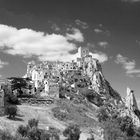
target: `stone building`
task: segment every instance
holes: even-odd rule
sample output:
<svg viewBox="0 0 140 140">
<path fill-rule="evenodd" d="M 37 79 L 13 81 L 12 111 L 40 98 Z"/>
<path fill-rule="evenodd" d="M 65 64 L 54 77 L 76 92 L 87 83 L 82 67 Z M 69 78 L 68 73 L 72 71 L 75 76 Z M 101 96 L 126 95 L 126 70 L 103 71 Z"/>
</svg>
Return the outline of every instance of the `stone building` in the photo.
<svg viewBox="0 0 140 140">
<path fill-rule="evenodd" d="M 27 66 L 27 72 L 24 78 L 28 77 L 29 78 L 33 81 L 34 85 L 34 86 L 37 90 L 43 83 L 44 87 L 44 89 L 47 93 L 47 90 L 49 90 L 48 85 L 50 86 L 50 84 L 46 84 L 46 81 L 50 81 L 50 79 L 57 78 L 61 81 L 62 80 L 61 76 L 62 72 L 65 76 L 69 71 L 77 71 L 81 68 L 82 71 L 84 71 L 84 69 L 85 65 L 93 59 L 91 55 L 89 55 L 89 50 L 86 48 L 79 47 L 78 50 L 77 56 L 77 60 L 75 62 L 74 60 L 70 62 L 51 61 L 45 61 L 39 64 L 37 64 L 33 61 L 29 62 Z"/>
</svg>

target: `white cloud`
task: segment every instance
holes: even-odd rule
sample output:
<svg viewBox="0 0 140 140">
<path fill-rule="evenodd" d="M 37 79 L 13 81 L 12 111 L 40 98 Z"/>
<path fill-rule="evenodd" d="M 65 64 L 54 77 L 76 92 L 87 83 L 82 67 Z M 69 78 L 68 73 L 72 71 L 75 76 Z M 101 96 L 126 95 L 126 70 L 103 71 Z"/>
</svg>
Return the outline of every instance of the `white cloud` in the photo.
<svg viewBox="0 0 140 140">
<path fill-rule="evenodd" d="M 98 28 L 95 28 L 94 31 L 96 33 L 102 33 L 104 31 Z"/>
<path fill-rule="evenodd" d="M 109 36 L 111 35 L 110 31 L 106 29 L 106 26 L 105 28 L 103 24 L 97 24 L 99 25 L 95 25 L 93 30 L 95 33 L 101 35 L 99 34 Z"/>
<path fill-rule="evenodd" d="M 115 62 L 118 64 L 121 64 L 124 69 L 126 70 L 126 74 L 130 76 L 133 76 L 133 74 L 140 74 L 140 69 L 136 69 L 136 64 L 135 60 L 131 60 L 130 62 L 129 58 L 125 57 L 120 54 L 118 54 Z M 138 75 L 137 76 L 138 78 Z"/>
<path fill-rule="evenodd" d="M 57 32 L 61 30 L 60 28 L 57 24 L 53 24 L 51 27 L 53 30 Z"/>
<path fill-rule="evenodd" d="M 75 22 L 77 25 L 84 29 L 87 29 L 89 27 L 87 23 L 78 19 L 76 19 Z"/>
<path fill-rule="evenodd" d="M 98 59 L 100 63 L 103 63 L 107 61 L 108 60 L 108 56 L 104 53 L 102 52 L 96 51 L 93 53 L 90 52 L 90 55 L 92 55 L 92 57 Z"/>
<path fill-rule="evenodd" d="M 43 32 L 39 32 L 34 30 L 25 28 L 21 29 L 17 29 L 17 28 L 5 25 L 0 24 L 0 50 L 6 53 L 13 55 L 20 55 L 24 57 L 28 57 L 35 56 L 40 60 L 54 60 L 69 61 L 73 60 L 76 56 L 78 54 L 71 54 L 72 51 L 77 50 L 76 42 L 83 42 L 84 40 L 83 34 L 81 33 L 79 29 L 73 28 L 72 29 L 72 33 L 66 33 L 66 35 L 57 34 L 51 33 L 53 34 L 48 34 Z M 99 52 L 94 52 L 96 53 L 92 53 L 95 58 L 99 59 L 100 63 L 101 62 L 107 61 L 107 55 L 103 53 Z"/>
<path fill-rule="evenodd" d="M 60 56 L 62 55 L 67 57 L 67 54 L 69 54 L 69 52 L 74 50 L 77 49 L 75 44 L 69 41 L 65 36 L 58 34 L 46 34 L 43 32 L 39 32 L 29 29 L 26 28 L 22 29 L 18 29 L 10 26 L 4 25 L 0 25 L 0 49 L 6 53 L 14 55 L 30 56 L 34 55 L 39 57 L 43 57 L 50 58 L 51 56 L 49 55 L 53 55 L 52 57 L 55 57 L 55 55 Z M 83 38 L 82 34 L 80 37 L 80 31 L 75 29 L 75 33 L 70 35 L 71 39 L 71 41 L 82 41 L 81 38 L 83 39 Z M 78 32 L 78 33 L 76 32 L 77 30 Z"/>
<path fill-rule="evenodd" d="M 6 65 L 8 65 L 8 62 L 3 62 L 5 61 L 0 60 L 0 68 L 2 68 Z"/>
<path fill-rule="evenodd" d="M 90 48 L 95 48 L 95 44 L 93 43 L 87 43 L 87 47 Z"/>
<path fill-rule="evenodd" d="M 81 33 L 79 29 L 73 28 L 72 31 L 73 33 L 72 34 L 68 33 L 66 35 L 67 39 L 70 40 L 74 40 L 79 42 L 83 42 L 84 40 L 83 34 Z"/>
<path fill-rule="evenodd" d="M 104 41 L 100 41 L 102 42 L 98 42 L 98 45 L 101 47 L 106 48 L 108 46 L 108 42 Z"/>
</svg>

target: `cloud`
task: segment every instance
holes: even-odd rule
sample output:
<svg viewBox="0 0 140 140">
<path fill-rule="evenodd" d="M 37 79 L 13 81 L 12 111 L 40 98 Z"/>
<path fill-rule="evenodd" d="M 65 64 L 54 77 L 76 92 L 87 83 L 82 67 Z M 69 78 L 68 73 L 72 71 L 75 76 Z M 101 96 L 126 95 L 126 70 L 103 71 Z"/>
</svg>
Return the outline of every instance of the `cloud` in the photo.
<svg viewBox="0 0 140 140">
<path fill-rule="evenodd" d="M 134 76 L 134 74 L 138 74 L 136 76 L 138 77 L 140 73 L 140 69 L 136 69 L 136 64 L 135 60 L 131 60 L 130 62 L 129 58 L 125 57 L 120 54 L 118 54 L 116 58 L 116 61 L 114 61 L 118 64 L 121 64 L 124 69 L 126 70 L 126 74 L 129 76 Z"/>
<path fill-rule="evenodd" d="M 53 34 L 48 34 L 43 32 L 39 32 L 28 28 L 18 29 L 14 27 L 9 26 L 0 24 L 0 51 L 1 51 L 8 54 L 15 55 L 19 55 L 25 57 L 30 57 L 34 56 L 36 57 L 40 60 L 49 60 L 54 61 L 58 60 L 65 61 L 70 61 L 74 59 L 78 55 L 76 54 L 72 54 L 73 51 L 77 50 L 77 48 L 78 48 L 76 44 L 80 42 L 81 44 L 84 40 L 84 37 L 80 30 L 75 28 L 71 28 L 73 29 L 68 31 L 71 33 L 67 33 L 64 35 L 52 33 Z M 96 52 L 92 54 L 95 58 L 99 59 L 100 62 L 104 62 L 107 61 L 107 57 L 104 53 L 98 52 Z M 1 66 L 5 64 L 1 62 Z"/>
<path fill-rule="evenodd" d="M 95 28 L 94 31 L 96 33 L 102 33 L 104 31 L 98 28 Z"/>
<path fill-rule="evenodd" d="M 106 35 L 106 36 L 110 36 L 110 31 L 106 29 L 103 25 L 104 24 L 100 24 L 95 26 L 94 27 L 93 31 L 97 34 Z"/>
<path fill-rule="evenodd" d="M 76 19 L 75 22 L 77 25 L 84 29 L 87 29 L 89 27 L 87 23 L 78 19 Z"/>
<path fill-rule="evenodd" d="M 98 45 L 101 47 L 105 48 L 109 45 L 108 42 L 104 41 L 100 41 L 102 42 L 98 42 Z"/>
<path fill-rule="evenodd" d="M 55 31 L 58 32 L 61 30 L 59 26 L 56 24 L 52 24 L 51 28 Z"/>
<path fill-rule="evenodd" d="M 2 68 L 6 65 L 8 65 L 8 62 L 3 62 L 5 61 L 0 60 L 0 68 Z"/>
<path fill-rule="evenodd" d="M 70 40 L 74 40 L 79 42 L 83 42 L 84 40 L 84 39 L 83 35 L 79 29 L 73 28 L 72 29 L 72 33 L 71 34 L 69 33 L 66 34 L 67 39 Z"/>
<path fill-rule="evenodd" d="M 95 44 L 93 43 L 89 43 L 88 41 L 87 46 L 89 48 L 95 48 Z"/>
<path fill-rule="evenodd" d="M 89 52 L 91 53 L 89 54 L 93 56 L 91 57 L 98 59 L 100 63 L 103 63 L 107 61 L 108 60 L 108 56 L 104 53 L 99 51 L 95 51 L 94 53 Z"/>
</svg>

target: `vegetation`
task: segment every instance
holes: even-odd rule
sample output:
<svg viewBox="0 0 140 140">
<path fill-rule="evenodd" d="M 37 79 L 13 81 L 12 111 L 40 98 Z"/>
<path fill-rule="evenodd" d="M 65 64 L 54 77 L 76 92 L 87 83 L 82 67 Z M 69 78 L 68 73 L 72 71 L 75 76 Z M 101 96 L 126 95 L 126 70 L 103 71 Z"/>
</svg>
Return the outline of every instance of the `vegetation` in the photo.
<svg viewBox="0 0 140 140">
<path fill-rule="evenodd" d="M 70 116 L 69 115 L 65 110 L 62 110 L 58 107 L 53 108 L 52 110 L 54 117 L 61 121 L 63 121 L 70 120 Z"/>
<path fill-rule="evenodd" d="M 112 110 L 112 111 L 108 108 L 106 107 L 108 106 L 103 106 L 102 108 L 101 106 L 97 113 L 97 118 L 98 116 L 99 121 L 102 125 L 102 126 L 104 129 L 104 134 L 106 139 L 111 140 L 118 140 L 119 138 L 123 138 L 125 140 L 129 140 L 129 136 L 131 139 L 131 140 L 136 139 L 140 136 L 140 131 L 139 131 L 140 129 L 135 127 L 133 123 L 131 118 L 129 116 L 121 117 L 116 114 L 116 111 Z"/>
<path fill-rule="evenodd" d="M 42 130 L 38 128 L 38 120 L 34 119 L 32 119 L 28 121 L 28 125 L 26 126 L 20 125 L 17 130 L 17 134 L 19 134 L 21 138 L 25 138 L 31 140 L 48 140 L 52 139 L 55 140 L 59 140 L 59 134 L 58 136 L 59 131 L 58 131 L 54 128 L 49 128 L 48 132 L 47 130 Z"/>
<path fill-rule="evenodd" d="M 35 119 L 31 119 L 28 121 L 28 125 L 30 128 L 37 127 L 38 127 L 38 123 L 39 121 Z"/>
<path fill-rule="evenodd" d="M 103 123 L 104 133 L 104 137 L 108 140 L 119 140 L 117 139 L 121 137 L 122 138 L 126 137 L 125 136 L 125 135 L 120 129 L 118 122 L 115 120 L 108 120 L 104 122 Z"/>
<path fill-rule="evenodd" d="M 123 131 L 121 132 L 125 132 L 127 136 L 134 136 L 135 134 L 135 128 L 133 124 L 132 120 L 129 116 L 125 116 L 125 117 L 118 118 L 119 125 L 121 130 Z"/>
<path fill-rule="evenodd" d="M 10 119 L 14 119 L 17 114 L 17 109 L 16 105 L 10 105 L 6 107 L 6 114 L 10 116 L 9 117 Z"/>
<path fill-rule="evenodd" d="M 80 130 L 78 125 L 71 125 L 69 126 L 64 130 L 63 135 L 66 137 L 68 138 L 65 140 L 79 140 L 81 131 Z"/>
<path fill-rule="evenodd" d="M 21 88 L 27 88 L 27 82 L 25 78 L 15 77 L 11 77 L 7 79 L 10 80 L 12 90 L 19 89 L 17 90 L 21 91 Z"/>
</svg>

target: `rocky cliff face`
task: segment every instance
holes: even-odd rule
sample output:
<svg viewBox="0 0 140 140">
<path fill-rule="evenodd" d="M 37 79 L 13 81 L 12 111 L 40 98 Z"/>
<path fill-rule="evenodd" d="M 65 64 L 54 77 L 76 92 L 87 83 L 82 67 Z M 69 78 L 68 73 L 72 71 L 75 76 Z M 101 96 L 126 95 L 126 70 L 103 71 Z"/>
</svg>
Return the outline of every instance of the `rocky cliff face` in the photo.
<svg viewBox="0 0 140 140">
<path fill-rule="evenodd" d="M 129 88 L 127 88 L 127 95 L 125 99 L 125 104 L 128 109 L 133 111 L 138 110 L 138 108 L 137 103 L 135 98 L 134 91 Z"/>
<path fill-rule="evenodd" d="M 98 60 L 94 59 L 92 60 L 93 61 L 87 62 L 85 70 L 86 75 L 90 77 L 91 83 L 91 88 L 99 94 L 103 96 L 105 97 L 103 98 L 109 98 L 111 97 L 117 100 L 121 100 L 121 98 L 119 94 L 114 90 L 113 89 L 110 85 L 110 84 L 105 78 L 102 71 L 102 68 Z"/>
<path fill-rule="evenodd" d="M 121 114 L 120 112 L 121 116 L 127 116 L 131 117 L 134 124 L 139 127 L 140 125 L 140 114 L 137 104 L 134 93 L 134 91 L 129 88 L 127 88 L 127 95 L 123 102 L 125 106 L 126 107 L 121 109 Z"/>
<path fill-rule="evenodd" d="M 127 95 L 125 99 L 122 99 L 119 93 L 118 93 L 112 88 L 110 84 L 105 78 L 103 74 L 101 66 L 97 59 L 93 59 L 93 60 L 86 63 L 86 66 L 85 71 L 86 75 L 90 78 L 91 83 L 90 88 L 91 88 L 97 93 L 103 97 L 103 99 L 107 100 L 108 99 L 113 99 L 115 104 L 112 106 L 117 105 L 115 106 L 122 104 L 123 106 L 124 107 L 120 108 L 120 116 L 128 116 L 132 118 L 133 122 L 136 126 L 140 126 L 140 110 L 139 112 L 137 104 L 133 90 L 127 88 Z"/>
</svg>

